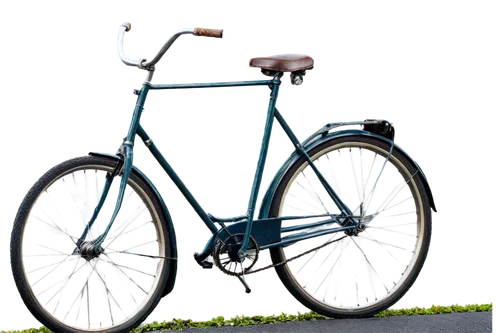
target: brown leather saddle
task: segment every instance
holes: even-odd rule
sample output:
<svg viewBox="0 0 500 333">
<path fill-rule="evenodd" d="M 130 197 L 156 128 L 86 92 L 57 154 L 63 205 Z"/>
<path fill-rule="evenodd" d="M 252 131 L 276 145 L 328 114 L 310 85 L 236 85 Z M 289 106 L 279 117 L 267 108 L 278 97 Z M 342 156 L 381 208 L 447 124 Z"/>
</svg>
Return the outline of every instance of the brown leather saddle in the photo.
<svg viewBox="0 0 500 333">
<path fill-rule="evenodd" d="M 279 53 L 261 56 L 251 57 L 248 63 L 249 67 L 272 71 L 291 73 L 299 71 L 308 71 L 314 69 L 315 62 L 313 57 L 304 53 L 294 52 L 286 52 L 284 53 Z"/>
</svg>

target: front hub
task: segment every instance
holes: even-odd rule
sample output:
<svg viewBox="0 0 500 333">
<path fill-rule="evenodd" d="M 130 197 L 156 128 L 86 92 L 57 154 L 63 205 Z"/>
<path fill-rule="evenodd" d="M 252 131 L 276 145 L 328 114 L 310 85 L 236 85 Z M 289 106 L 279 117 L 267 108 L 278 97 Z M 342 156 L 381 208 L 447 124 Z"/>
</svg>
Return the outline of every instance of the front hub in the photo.
<svg viewBox="0 0 500 333">
<path fill-rule="evenodd" d="M 97 246 L 91 242 L 83 242 L 80 246 L 75 249 L 73 253 L 75 255 L 79 255 L 83 258 L 88 261 L 90 261 L 95 258 L 99 257 L 100 254 L 104 253 L 104 249 L 99 245 Z"/>
</svg>

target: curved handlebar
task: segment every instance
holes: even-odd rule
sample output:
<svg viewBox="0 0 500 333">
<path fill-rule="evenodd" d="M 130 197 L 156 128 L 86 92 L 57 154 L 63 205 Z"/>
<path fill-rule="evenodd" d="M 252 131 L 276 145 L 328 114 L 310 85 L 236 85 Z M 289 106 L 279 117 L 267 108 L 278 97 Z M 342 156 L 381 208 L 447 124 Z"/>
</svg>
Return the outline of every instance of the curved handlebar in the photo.
<svg viewBox="0 0 500 333">
<path fill-rule="evenodd" d="M 192 34 L 198 36 L 213 37 L 218 38 L 222 38 L 223 30 L 215 29 L 193 28 L 195 29 L 183 29 L 176 32 L 164 45 L 155 57 L 151 61 L 147 62 L 146 59 L 141 59 L 138 61 L 128 59 L 125 55 L 123 49 L 123 45 L 124 33 L 131 30 L 131 24 L 127 22 L 120 24 L 117 45 L 118 43 L 118 52 L 121 59 L 126 65 L 131 66 L 136 66 L 142 69 L 150 70 L 154 69 L 154 66 L 161 58 L 180 35 L 187 34 Z"/>
</svg>

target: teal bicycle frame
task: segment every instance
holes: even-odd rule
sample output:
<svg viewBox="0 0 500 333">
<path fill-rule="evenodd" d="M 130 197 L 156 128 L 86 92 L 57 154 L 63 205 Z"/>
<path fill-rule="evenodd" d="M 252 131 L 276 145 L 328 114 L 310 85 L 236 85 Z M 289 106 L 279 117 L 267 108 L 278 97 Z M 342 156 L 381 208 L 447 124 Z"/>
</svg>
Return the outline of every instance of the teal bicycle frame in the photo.
<svg viewBox="0 0 500 333">
<path fill-rule="evenodd" d="M 248 247 L 250 236 L 254 238 L 258 244 L 260 249 L 264 249 L 288 245 L 298 241 L 336 232 L 351 230 L 357 227 L 360 223 L 355 221 L 349 208 L 345 205 L 312 162 L 309 156 L 276 108 L 276 102 L 281 82 L 282 73 L 278 73 L 272 80 L 245 81 L 210 83 L 180 84 L 152 84 L 148 81 L 144 83 L 141 90 L 137 92 L 138 96 L 129 131 L 119 151 L 122 161 L 117 167 L 112 175 L 108 175 L 101 198 L 90 221 L 79 240 L 79 244 L 84 241 L 88 231 L 92 226 L 105 200 L 113 179 L 115 175 L 121 172 L 122 176 L 120 188 L 114 213 L 104 233 L 93 242 L 95 247 L 100 247 L 107 235 L 121 206 L 125 189 L 133 164 L 133 149 L 136 135 L 138 135 L 202 220 L 213 235 L 201 253 L 194 256 L 199 264 L 211 254 L 217 239 L 224 241 L 237 233 L 244 233 L 242 244 L 239 252 L 241 260 L 245 260 L 243 254 Z M 217 218 L 207 213 L 197 201 L 155 145 L 140 123 L 141 116 L 149 90 L 181 89 L 223 87 L 235 87 L 238 86 L 268 86 L 271 90 L 270 98 L 262 143 L 246 215 L 229 218 Z M 298 152 L 304 156 L 310 165 L 327 192 L 340 210 L 341 214 L 329 214 L 305 216 L 254 219 L 255 208 L 264 169 L 274 117 L 284 130 Z M 285 228 L 281 228 L 281 221 L 286 220 L 314 218 L 328 217 L 322 221 Z M 333 223 L 338 223 L 340 227 L 317 231 L 299 233 L 289 236 L 281 237 L 282 233 L 301 230 L 313 227 Z M 229 226 L 225 223 L 235 223 Z"/>
</svg>

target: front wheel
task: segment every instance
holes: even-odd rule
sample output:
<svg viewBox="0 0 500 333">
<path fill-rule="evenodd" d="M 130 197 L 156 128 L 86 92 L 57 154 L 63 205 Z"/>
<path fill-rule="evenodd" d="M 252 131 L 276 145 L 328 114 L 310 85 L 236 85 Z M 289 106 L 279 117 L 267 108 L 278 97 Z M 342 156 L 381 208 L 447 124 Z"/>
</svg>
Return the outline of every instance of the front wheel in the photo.
<svg viewBox="0 0 500 333">
<path fill-rule="evenodd" d="M 17 287 L 25 304 L 34 316 L 52 331 L 59 332 L 126 332 L 141 323 L 158 303 L 169 274 L 169 266 L 165 258 L 171 257 L 167 222 L 160 203 L 152 190 L 136 173 L 132 172 L 128 181 L 121 210 L 102 245 L 102 253 L 82 252 L 77 244 L 100 198 L 107 173 L 114 171 L 116 161 L 99 157 L 88 156 L 70 160 L 51 169 L 31 188 L 20 207 L 15 220 L 11 240 L 11 264 Z M 103 233 L 110 219 L 116 201 L 120 177 L 116 176 L 106 201 L 96 221 L 88 233 L 85 241 L 90 242 Z"/>
<path fill-rule="evenodd" d="M 391 153 L 391 145 L 384 140 L 358 135 L 329 139 L 308 152 L 311 159 L 341 199 L 353 211 L 353 218 L 361 223 L 355 232 L 338 232 L 301 241 L 289 246 L 270 249 L 273 264 L 277 264 L 325 243 L 329 244 L 297 259 L 275 267 L 280 279 L 297 300 L 312 310 L 330 317 L 360 317 L 369 316 L 388 308 L 403 296 L 416 279 L 425 261 L 431 237 L 431 215 L 428 198 L 418 171 L 408 159 L 396 149 Z M 290 167 L 279 184 L 271 204 L 270 217 L 340 214 L 339 210 L 326 192 L 306 160 L 302 157 Z M 320 221 L 324 217 L 315 219 L 292 220 L 294 225 Z M 305 232 L 337 227 L 335 223 L 310 228 Z M 294 232 L 287 232 L 284 237 Z"/>
</svg>

